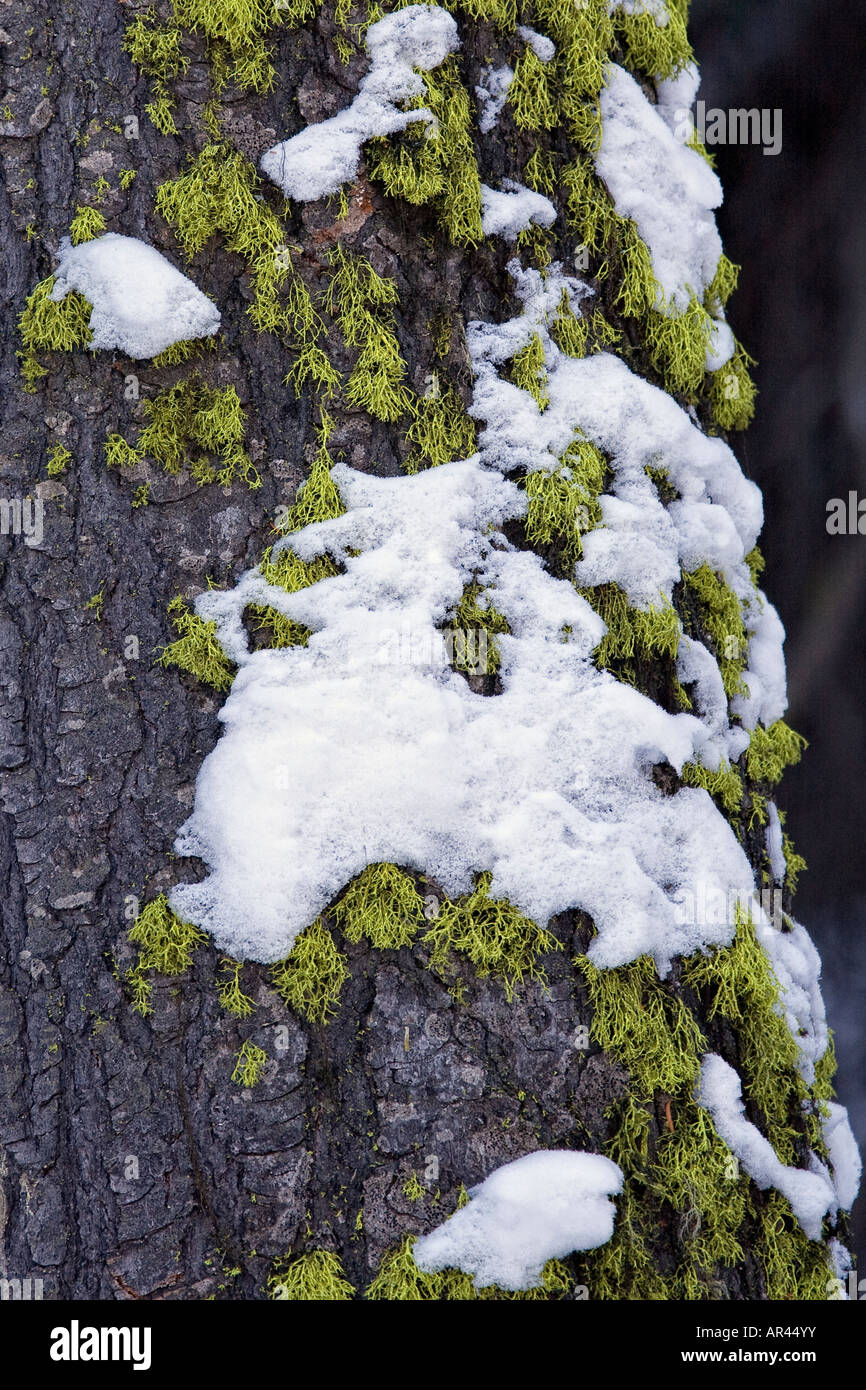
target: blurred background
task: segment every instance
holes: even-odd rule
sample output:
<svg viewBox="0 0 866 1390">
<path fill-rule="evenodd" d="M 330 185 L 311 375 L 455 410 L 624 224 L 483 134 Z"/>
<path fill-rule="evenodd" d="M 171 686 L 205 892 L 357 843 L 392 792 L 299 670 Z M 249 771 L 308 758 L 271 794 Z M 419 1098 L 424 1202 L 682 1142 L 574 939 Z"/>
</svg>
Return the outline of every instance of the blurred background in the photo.
<svg viewBox="0 0 866 1390">
<path fill-rule="evenodd" d="M 713 148 L 726 199 L 717 217 L 727 253 L 744 268 L 728 313 L 734 331 L 758 362 L 754 372 L 760 392 L 754 426 L 732 442 L 745 470 L 764 490 L 766 521 L 761 543 L 767 562 L 763 584 L 788 630 L 789 722 L 810 741 L 803 763 L 787 773 L 780 797 L 796 847 L 809 863 L 797 896 L 797 916 L 808 927 L 822 956 L 825 999 L 839 1054 L 838 1089 L 866 1154 L 866 665 L 866 535 L 828 535 L 827 501 L 854 492 L 866 500 L 866 88 L 866 14 L 861 0 L 692 0 L 689 31 L 702 73 L 700 96 L 708 107 L 782 110 L 782 152 L 766 157 L 759 145 Z M 851 1246 L 861 1278 L 866 1278 L 866 1197 L 855 1206 Z"/>
</svg>

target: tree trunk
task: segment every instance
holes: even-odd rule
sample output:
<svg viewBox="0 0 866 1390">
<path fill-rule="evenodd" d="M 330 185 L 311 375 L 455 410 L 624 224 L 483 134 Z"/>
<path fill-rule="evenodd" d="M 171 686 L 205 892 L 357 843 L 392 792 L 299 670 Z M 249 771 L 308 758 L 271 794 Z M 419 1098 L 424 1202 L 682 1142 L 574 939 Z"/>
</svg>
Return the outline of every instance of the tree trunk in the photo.
<svg viewBox="0 0 866 1390">
<path fill-rule="evenodd" d="M 550 1261 L 541 1287 L 485 1285 L 485 1297 L 820 1299 L 843 1266 L 834 1206 L 809 1236 L 785 1196 L 731 1152 L 694 1096 L 703 1056 L 717 1053 L 741 1076 L 747 1116 L 789 1169 L 830 1161 L 822 1131 L 832 1071 L 814 995 L 804 1004 L 784 966 L 789 941 L 809 952 L 788 914 L 797 860 L 772 839 L 774 782 L 800 746 L 781 722 L 759 727 L 721 770 L 653 753 L 643 775 L 658 803 L 708 804 L 773 898 L 758 938 L 744 909 L 664 969 L 645 949 L 608 964 L 578 881 L 571 907 L 536 925 L 496 892 L 496 877 L 450 890 L 429 866 L 408 859 L 343 884 L 279 966 L 255 937 L 240 970 L 165 899 L 178 885 L 205 882 L 205 864 L 171 852 L 204 760 L 226 737 L 217 718 L 235 669 L 192 602 L 212 584 L 228 593 L 279 537 L 339 516 L 326 471 L 340 457 L 358 472 L 404 481 L 472 454 L 485 429 L 470 325 L 504 323 L 521 314 L 509 261 L 584 280 L 596 312 L 574 306 L 498 366 L 542 420 L 554 363 L 619 359 L 712 440 L 748 423 L 752 390 L 742 349 L 708 372 L 704 352 L 731 278 L 725 267 L 674 313 L 654 307 L 658 270 L 629 211 L 600 175 L 598 96 L 607 60 L 635 75 L 647 104 L 688 59 L 682 0 L 669 0 L 667 23 L 590 0 L 572 14 L 549 0 L 452 3 L 461 47 L 423 73 L 430 119 L 368 138 L 340 196 L 288 197 L 256 167 L 265 150 L 350 106 L 370 65 L 363 6 L 292 0 L 244 15 L 224 0 L 145 7 L 104 1 L 57 10 L 38 0 L 25 13 L 4 12 L 5 97 L 0 128 L 8 236 L 2 297 L 23 329 L 4 338 L 3 573 L 3 910 L 0 1274 L 41 1279 L 50 1298 L 475 1297 L 466 1270 L 420 1271 L 409 1238 L 432 1232 L 499 1166 L 542 1149 L 607 1154 L 625 1175 L 611 1240 Z M 729 582 L 759 562 L 684 561 L 668 603 L 640 601 L 598 567 L 581 577 L 588 536 L 614 524 L 602 497 L 622 489 L 615 448 L 577 419 L 571 476 L 506 460 L 502 470 L 530 501 L 501 527 L 515 554 L 537 553 L 545 576 L 573 584 L 608 625 L 593 662 L 672 720 L 691 708 L 704 717 L 700 683 L 681 660 L 686 635 L 718 665 L 733 729 L 759 607 Z M 148 242 L 209 295 L 223 315 L 219 338 L 153 361 L 87 349 L 73 294 L 58 308 L 30 295 L 56 268 L 60 241 L 70 230 L 79 246 L 106 230 Z M 456 673 L 478 702 L 503 699 L 517 620 L 477 572 L 442 621 Z M 510 178 L 550 200 L 557 220 L 482 236 L 480 181 L 496 191 Z M 310 625 L 274 609 L 272 594 L 244 619 L 252 649 L 303 650 Z M 515 72 L 496 125 L 479 131 L 488 66 Z M 673 460 L 659 458 L 651 477 L 665 510 L 679 501 Z M 304 575 L 310 591 L 350 565 L 355 548 Z M 53 351 L 62 313 L 74 346 Z M 765 933 L 782 942 L 770 965 Z"/>
</svg>

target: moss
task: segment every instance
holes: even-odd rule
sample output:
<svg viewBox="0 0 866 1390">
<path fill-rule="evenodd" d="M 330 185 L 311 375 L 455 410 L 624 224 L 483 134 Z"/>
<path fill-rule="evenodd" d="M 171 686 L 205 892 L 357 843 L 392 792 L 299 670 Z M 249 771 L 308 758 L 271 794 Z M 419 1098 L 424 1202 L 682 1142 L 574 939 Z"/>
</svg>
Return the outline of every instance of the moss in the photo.
<svg viewBox="0 0 866 1390">
<path fill-rule="evenodd" d="M 696 571 L 683 573 L 683 583 L 687 594 L 691 595 L 698 605 L 700 625 L 690 634 L 704 641 L 703 628 L 712 640 L 725 691 L 730 696 L 747 693 L 742 677 L 748 654 L 748 640 L 741 606 L 738 598 L 723 577 L 705 564 Z M 688 613 L 685 619 L 687 630 L 694 626 Z"/>
<path fill-rule="evenodd" d="M 551 131 L 560 122 L 552 66 L 541 61 L 531 47 L 527 45 L 514 66 L 514 77 L 509 87 L 507 100 L 516 126 L 522 131 Z"/>
<path fill-rule="evenodd" d="M 187 171 L 157 188 L 156 207 L 172 227 L 189 260 L 216 234 L 222 235 L 227 249 L 244 257 L 250 271 L 253 299 L 247 311 L 257 331 L 271 332 L 283 338 L 299 354 L 286 380 L 298 389 L 308 380 L 318 389 L 332 392 L 340 377 L 317 342 L 326 331 L 306 286 L 296 271 L 281 222 L 259 195 L 261 182 L 253 165 L 231 146 L 214 142 L 190 159 Z"/>
<path fill-rule="evenodd" d="M 535 400 L 540 410 L 546 409 L 549 404 L 549 397 L 547 391 L 547 375 L 544 348 L 539 333 L 534 333 L 528 343 L 511 359 L 510 378 L 519 388 L 528 392 Z"/>
<path fill-rule="evenodd" d="M 552 934 L 525 916 L 507 900 L 493 899 L 489 896 L 491 874 L 482 874 L 472 894 L 443 903 L 433 924 L 423 938 L 423 942 L 430 952 L 430 968 L 443 976 L 449 971 L 451 952 L 459 952 L 471 962 L 480 979 L 492 974 L 503 982 L 508 1000 L 512 999 L 515 987 L 527 977 L 546 983 L 545 971 L 538 964 L 538 958 L 546 953 L 563 948 Z"/>
<path fill-rule="evenodd" d="M 168 473 L 175 474 L 186 466 L 200 484 L 215 481 L 226 487 L 238 478 L 254 489 L 261 485 L 261 478 L 244 449 L 246 417 L 234 387 L 214 388 L 205 383 L 196 372 L 152 399 L 143 402 L 147 425 L 140 431 L 134 451 L 119 435 L 109 435 L 105 447 L 107 465 L 124 465 L 149 456 Z M 216 470 L 209 460 L 215 457 L 221 466 Z"/>
<path fill-rule="evenodd" d="M 96 208 L 80 204 L 76 209 L 75 215 L 70 223 L 70 239 L 73 245 L 78 245 L 98 237 L 105 231 L 107 224 L 105 219 L 101 212 Z"/>
<path fill-rule="evenodd" d="M 133 62 L 146 75 L 153 79 L 153 100 L 144 108 L 153 123 L 162 134 L 177 134 L 177 128 L 173 114 L 173 102 L 168 85 L 172 79 L 185 73 L 189 66 L 189 59 L 182 51 L 182 30 L 174 23 L 160 23 L 154 11 L 150 10 L 135 18 L 127 28 L 123 43 Z"/>
<path fill-rule="evenodd" d="M 245 1039 L 236 1058 L 236 1063 L 231 1077 L 232 1081 L 247 1088 L 253 1088 L 260 1080 L 267 1062 L 267 1053 L 261 1048 Z"/>
<path fill-rule="evenodd" d="M 129 941 L 139 946 L 138 963 L 127 973 L 126 980 L 132 994 L 134 1010 L 144 1015 L 150 1012 L 150 974 L 157 973 L 168 976 L 179 976 L 190 967 L 195 949 L 207 940 L 206 935 L 193 925 L 182 920 L 170 909 L 166 895 L 160 895 L 142 909 L 129 933 Z"/>
<path fill-rule="evenodd" d="M 302 1301 L 342 1301 L 351 1300 L 356 1292 L 354 1286 L 346 1279 L 342 1264 L 336 1254 L 322 1249 L 292 1259 L 290 1253 L 281 1260 L 276 1261 L 267 1281 L 268 1297 L 275 1300 Z"/>
<path fill-rule="evenodd" d="M 706 356 L 711 340 L 713 321 L 703 306 L 693 297 L 687 310 L 674 316 L 652 311 L 646 317 L 644 324 L 645 341 L 652 364 L 663 378 L 666 390 L 688 396 L 694 395 L 700 390 L 706 371 Z"/>
<path fill-rule="evenodd" d="M 179 595 L 169 602 L 167 610 L 178 636 L 174 642 L 163 647 L 157 661 L 162 667 L 176 666 L 221 692 L 227 691 L 233 682 L 235 669 L 226 656 L 217 638 L 217 624 L 213 621 L 205 621 L 188 606 Z"/>
<path fill-rule="evenodd" d="M 50 477 L 62 474 L 72 459 L 72 453 L 62 443 L 56 443 L 49 452 L 46 467 L 46 472 Z"/>
<path fill-rule="evenodd" d="M 407 432 L 407 441 L 416 447 L 403 464 L 407 472 L 413 473 L 425 466 L 435 466 L 458 459 L 467 458 L 474 452 L 476 444 L 476 428 L 456 391 L 449 385 L 442 387 L 435 373 L 432 388 L 429 394 L 419 398 L 415 410 L 415 417 Z"/>
<path fill-rule="evenodd" d="M 334 919 L 349 940 L 356 943 L 366 938 L 374 948 L 382 950 L 395 949 L 411 944 L 424 919 L 422 900 L 411 877 L 393 864 L 378 863 L 369 866 L 350 884 L 333 908 Z"/>
<path fill-rule="evenodd" d="M 690 1011 L 666 983 L 660 980 L 653 960 L 647 955 L 628 965 L 606 970 L 597 969 L 585 956 L 575 961 L 584 973 L 593 1009 L 591 1037 L 607 1053 L 613 1053 L 630 1071 L 634 1080 L 636 1098 L 650 1100 L 657 1090 L 673 1094 L 694 1084 L 699 1074 L 699 1056 L 706 1048 L 706 1040 Z"/>
<path fill-rule="evenodd" d="M 431 110 L 435 123 L 413 122 L 398 141 L 374 140 L 368 147 L 372 175 L 382 180 L 389 194 L 417 205 L 434 203 L 440 223 L 450 240 L 455 244 L 476 247 L 483 238 L 481 219 L 481 185 L 471 133 L 472 119 L 469 97 L 460 77 L 456 58 L 452 55 L 436 69 L 420 74 L 426 92 L 411 104 Z"/>
<path fill-rule="evenodd" d="M 798 1071 L 799 1050 L 779 1009 L 780 989 L 767 954 L 758 941 L 749 915 L 739 908 L 734 944 L 692 957 L 683 963 L 682 982 L 704 993 L 708 1020 L 720 1016 L 734 1026 L 737 1035 L 744 1094 L 759 1107 L 765 1119 L 767 1135 L 782 1162 L 791 1165 L 796 1159 L 797 1131 L 793 1126 L 806 1092 Z"/>
<path fill-rule="evenodd" d="M 557 568 L 567 577 L 573 577 L 575 564 L 582 554 L 581 535 L 600 523 L 601 513 L 598 498 L 604 486 L 608 470 L 604 457 L 594 444 L 579 435 L 563 457 L 561 466 L 555 470 L 541 470 L 528 474 L 522 483 L 529 502 L 526 523 L 526 538 L 533 545 L 556 545 L 559 549 Z"/>
<path fill-rule="evenodd" d="M 313 1023 L 325 1023 L 336 1013 L 343 984 L 349 976 L 345 958 L 338 950 L 330 933 L 319 918 L 297 937 L 289 955 L 272 969 L 272 978 L 275 989 L 286 1004 Z"/>
<path fill-rule="evenodd" d="M 339 244 L 330 254 L 331 278 L 326 298 L 328 308 L 335 316 L 348 346 L 360 349 L 347 385 L 346 396 L 350 403 L 385 421 L 395 422 L 412 409 L 412 398 L 404 383 L 407 371 L 396 336 L 392 309 L 399 301 L 394 281 L 378 275 L 368 260 L 360 256 L 351 255 Z"/>
<path fill-rule="evenodd" d="M 471 1300 L 476 1296 L 470 1278 L 458 1271 L 449 1271 L 433 1274 L 421 1273 L 411 1251 L 417 1237 L 410 1235 L 404 1238 L 399 1248 L 385 1254 L 375 1277 L 365 1291 L 367 1300 L 408 1301 L 436 1301 L 448 1299 Z"/>
<path fill-rule="evenodd" d="M 634 683 L 633 661 L 654 662 L 661 658 L 676 659 L 681 628 L 676 612 L 666 600 L 658 606 L 644 610 L 630 607 L 625 593 L 617 584 L 609 583 L 580 591 L 607 625 L 607 631 L 593 654 L 599 669 L 616 669 L 617 675 Z"/>
<path fill-rule="evenodd" d="M 737 770 L 724 761 L 717 771 L 709 770 L 700 765 L 691 763 L 684 765 L 682 772 L 682 780 L 687 786 L 703 788 L 720 804 L 729 817 L 735 816 L 741 807 L 743 792 L 742 780 Z"/>
<path fill-rule="evenodd" d="M 597 177 L 591 159 L 579 158 L 563 168 L 561 180 L 565 193 L 570 226 L 577 234 L 589 253 L 596 254 L 602 250 L 615 233 L 618 219 L 607 191 Z"/>
<path fill-rule="evenodd" d="M 738 342 L 733 357 L 721 368 L 710 375 L 710 399 L 714 422 L 723 430 L 741 430 L 747 428 L 754 416 L 757 389 L 748 369 L 756 362 Z"/>
<path fill-rule="evenodd" d="M 228 1012 L 238 1018 L 246 1018 L 254 1012 L 255 1006 L 253 1000 L 242 991 L 240 984 L 240 973 L 243 967 L 242 963 L 228 958 L 223 958 L 220 962 L 222 977 L 217 986 L 220 1005 Z"/>
<path fill-rule="evenodd" d="M 756 782 L 778 783 L 786 768 L 799 762 L 807 741 L 780 719 L 768 728 L 759 725 L 752 731 L 749 746 L 746 752 L 746 767 L 749 777 Z"/>
<path fill-rule="evenodd" d="M 75 291 L 70 291 L 58 302 L 53 302 L 50 297 L 55 284 L 54 276 L 50 276 L 38 284 L 28 297 L 18 322 L 23 349 L 18 355 L 21 361 L 21 372 L 25 379 L 25 390 L 34 391 L 36 381 L 47 374 L 47 369 L 39 363 L 35 353 L 42 351 L 69 351 L 88 345 L 92 336 L 88 325 L 93 306 Z"/>
<path fill-rule="evenodd" d="M 659 25 L 652 14 L 640 13 L 629 14 L 619 9 L 614 14 L 614 28 L 623 47 L 626 66 L 636 72 L 663 79 L 671 78 L 695 60 L 687 35 L 685 16 L 672 5 L 667 5 L 667 22 Z"/>
<path fill-rule="evenodd" d="M 496 635 L 510 632 L 507 621 L 490 602 L 489 595 L 475 582 L 466 586 L 449 626 L 452 635 L 452 655 L 454 668 L 465 673 L 493 675 L 499 670 L 502 657 Z M 483 658 L 483 671 L 479 669 Z"/>
</svg>

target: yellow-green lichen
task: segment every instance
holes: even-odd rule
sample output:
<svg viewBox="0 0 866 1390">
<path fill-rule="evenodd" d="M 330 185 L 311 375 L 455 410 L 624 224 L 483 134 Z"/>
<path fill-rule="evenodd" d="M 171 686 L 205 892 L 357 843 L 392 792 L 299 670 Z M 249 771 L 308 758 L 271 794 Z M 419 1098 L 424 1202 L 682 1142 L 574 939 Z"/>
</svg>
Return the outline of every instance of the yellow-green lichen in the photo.
<svg viewBox="0 0 866 1390">
<path fill-rule="evenodd" d="M 292 1259 L 291 1252 L 282 1259 L 275 1262 L 267 1281 L 268 1297 L 273 1300 L 296 1301 L 345 1301 L 353 1299 L 355 1288 L 346 1278 L 341 1261 L 336 1254 L 323 1250 L 316 1250 Z"/>
<path fill-rule="evenodd" d="M 221 979 L 217 983 L 218 996 L 221 1007 L 234 1016 L 240 1018 L 247 1018 L 254 1012 L 255 1006 L 253 1000 L 242 991 L 240 983 L 240 974 L 243 967 L 242 963 L 230 958 L 223 958 L 220 962 Z"/>
<path fill-rule="evenodd" d="M 245 1039 L 236 1057 L 236 1063 L 231 1077 L 232 1081 L 247 1088 L 254 1087 L 260 1080 L 267 1062 L 267 1053 L 261 1048 Z"/>
<path fill-rule="evenodd" d="M 56 443 L 49 452 L 46 467 L 46 473 L 51 477 L 64 473 L 67 466 L 71 461 L 73 456 L 70 450 L 60 443 Z"/>
<path fill-rule="evenodd" d="M 667 4 L 664 21 L 653 13 L 637 12 L 628 13 L 620 8 L 614 11 L 613 21 L 617 36 L 623 47 L 625 65 L 634 71 L 654 78 L 667 79 L 674 76 L 695 60 L 688 40 L 685 16 L 676 6 Z"/>
<path fill-rule="evenodd" d="M 407 432 L 407 441 L 416 447 L 403 464 L 407 472 L 413 473 L 426 466 L 435 466 L 455 460 L 468 457 L 474 452 L 476 439 L 475 426 L 456 391 L 449 385 L 441 386 L 437 375 L 434 373 L 430 391 L 417 400 L 414 418 Z"/>
<path fill-rule="evenodd" d="M 55 285 L 55 277 L 49 276 L 38 284 L 28 297 L 18 322 L 23 351 L 18 353 L 26 391 L 35 391 L 37 380 L 47 374 L 47 370 L 37 359 L 36 352 L 70 351 L 88 345 L 92 336 L 88 325 L 93 306 L 75 291 L 71 291 L 56 303 L 50 297 Z"/>
<path fill-rule="evenodd" d="M 452 951 L 465 956 L 473 965 L 478 976 L 485 977 L 492 974 L 503 982 L 508 999 L 512 999 L 515 987 L 527 977 L 544 983 L 547 975 L 538 962 L 540 956 L 561 949 L 561 945 L 550 932 L 525 916 L 507 900 L 490 898 L 491 874 L 482 874 L 473 892 L 465 897 L 444 902 L 430 928 L 422 939 L 430 954 L 430 968 L 444 977 L 450 971 Z"/>
<path fill-rule="evenodd" d="M 226 656 L 218 640 L 216 623 L 212 620 L 204 621 L 178 594 L 168 605 L 167 612 L 178 635 L 175 641 L 163 647 L 157 661 L 164 667 L 176 666 L 223 693 L 230 689 L 236 670 Z"/>
<path fill-rule="evenodd" d="M 712 797 L 718 801 L 728 816 L 735 816 L 740 808 L 743 796 L 743 783 L 738 771 L 723 761 L 717 770 L 712 771 L 698 764 L 691 763 L 685 764 L 682 770 L 682 780 L 686 785 L 705 789 Z"/>
<path fill-rule="evenodd" d="M 273 967 L 272 980 L 275 988 L 285 1003 L 312 1023 L 325 1023 L 336 1013 L 342 988 L 349 976 L 345 958 L 338 950 L 331 934 L 319 918 L 318 919 L 295 939 L 290 955 Z"/>
<path fill-rule="evenodd" d="M 149 10 L 134 19 L 127 29 L 123 43 L 133 62 L 146 75 L 153 79 L 153 100 L 144 107 L 152 122 L 162 134 L 177 134 L 177 127 L 173 113 L 174 103 L 168 85 L 172 79 L 185 73 L 189 66 L 189 58 L 182 50 L 183 35 L 176 23 L 160 23 L 154 10 Z"/>
<path fill-rule="evenodd" d="M 109 435 L 105 448 L 108 465 L 120 463 L 122 467 L 146 457 L 153 458 L 168 474 L 176 474 L 185 466 L 199 484 L 214 482 L 226 487 L 238 478 L 254 489 L 261 485 L 261 479 L 244 448 L 246 417 L 235 387 L 216 388 L 205 383 L 196 372 L 152 399 L 143 401 L 147 423 L 139 434 L 135 448 L 128 446 L 124 456 L 122 436 Z M 218 470 L 211 462 L 215 457 L 220 462 Z"/>
<path fill-rule="evenodd" d="M 98 237 L 105 231 L 107 223 L 104 216 L 98 209 L 87 205 L 79 205 L 74 216 L 71 220 L 69 234 L 72 245 L 78 245 Z"/>
<path fill-rule="evenodd" d="M 517 352 L 511 360 L 510 377 L 516 386 L 532 395 L 540 410 L 545 410 L 549 404 L 549 396 L 547 390 L 548 380 L 544 347 L 540 336 L 536 331 L 527 344 Z"/>
<path fill-rule="evenodd" d="M 360 350 L 346 386 L 346 396 L 349 402 L 384 421 L 394 422 L 413 409 L 412 397 L 405 384 L 407 369 L 395 334 L 393 308 L 398 302 L 397 288 L 392 280 L 379 276 L 366 258 L 350 254 L 338 245 L 330 254 L 331 278 L 326 297 L 327 308 L 336 318 L 347 345 Z"/>
<path fill-rule="evenodd" d="M 601 514 L 598 498 L 604 487 L 609 470 L 603 455 L 592 442 L 579 434 L 563 456 L 560 467 L 555 470 L 539 470 L 527 475 L 523 482 L 528 501 L 526 536 L 531 544 L 544 546 L 555 545 L 559 548 L 558 567 L 564 576 L 572 577 L 575 564 L 582 554 L 581 536 L 600 523 Z"/>
<path fill-rule="evenodd" d="M 749 746 L 746 752 L 746 768 L 749 776 L 753 781 L 775 784 L 780 780 L 786 768 L 799 762 L 803 751 L 807 745 L 805 739 L 781 719 L 772 724 L 769 728 L 759 725 L 752 731 Z"/>
<path fill-rule="evenodd" d="M 498 671 L 501 663 L 501 652 L 496 637 L 509 631 L 507 620 L 491 603 L 489 594 L 474 582 L 466 586 L 449 625 L 452 662 L 456 669 L 466 674 L 493 675 Z"/>
<path fill-rule="evenodd" d="M 683 572 L 683 583 L 686 594 L 696 605 L 699 622 L 695 625 L 688 609 L 685 616 L 686 631 L 703 641 L 707 632 L 711 638 L 726 694 L 730 697 L 746 693 L 742 675 L 748 657 L 748 639 L 740 601 L 723 576 L 704 564 L 697 571 Z"/>
<path fill-rule="evenodd" d="M 755 365 L 755 361 L 738 342 L 733 357 L 717 371 L 710 374 L 710 399 L 714 422 L 723 430 L 742 430 L 748 427 L 754 416 L 757 389 L 748 368 Z"/>
<path fill-rule="evenodd" d="M 357 943 L 366 938 L 374 948 L 382 950 L 398 949 L 411 943 L 424 920 L 423 903 L 412 878 L 393 864 L 377 863 L 367 867 L 348 887 L 333 908 L 334 919 L 349 941 Z"/>
<path fill-rule="evenodd" d="M 142 909 L 129 933 L 129 941 L 139 947 L 138 962 L 127 972 L 126 983 L 133 999 L 133 1009 L 143 1015 L 150 1013 L 151 974 L 156 973 L 168 976 L 177 976 L 184 973 L 191 965 L 195 949 L 207 940 L 206 935 L 193 925 L 184 921 L 173 912 L 164 893 L 154 899 Z"/>
</svg>

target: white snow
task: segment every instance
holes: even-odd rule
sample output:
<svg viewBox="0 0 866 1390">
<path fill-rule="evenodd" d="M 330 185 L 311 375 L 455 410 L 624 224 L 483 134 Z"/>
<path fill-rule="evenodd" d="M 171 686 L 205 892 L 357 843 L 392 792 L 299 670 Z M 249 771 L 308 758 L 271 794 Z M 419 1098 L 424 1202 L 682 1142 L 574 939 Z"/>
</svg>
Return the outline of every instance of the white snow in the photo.
<svg viewBox="0 0 866 1390">
<path fill-rule="evenodd" d="M 805 1234 L 812 1240 L 820 1240 L 823 1217 L 837 1205 L 834 1189 L 825 1172 L 795 1168 L 782 1164 L 770 1143 L 745 1116 L 740 1079 L 736 1071 L 717 1054 L 708 1054 L 702 1062 L 699 1102 L 709 1112 L 718 1134 L 738 1159 L 746 1172 L 762 1191 L 773 1186 L 788 1200 Z"/>
<path fill-rule="evenodd" d="M 637 15 L 648 14 L 653 16 L 658 27 L 665 27 L 669 21 L 665 0 L 609 0 L 609 13 L 613 14 L 618 9 L 629 15 Z"/>
<path fill-rule="evenodd" d="M 516 240 L 520 233 L 532 224 L 547 228 L 553 225 L 557 215 L 555 207 L 548 198 L 511 179 L 503 179 L 500 191 L 481 184 L 482 228 L 485 236 L 499 235 L 509 240 Z"/>
<path fill-rule="evenodd" d="M 783 832 L 778 810 L 774 802 L 767 802 L 768 822 L 765 834 L 766 847 L 774 883 L 780 885 L 784 883 L 787 871 L 783 845 Z"/>
<path fill-rule="evenodd" d="M 840 1208 L 850 1211 L 859 1192 L 862 1172 L 862 1161 L 858 1146 L 850 1125 L 846 1108 L 837 1103 L 829 1102 L 830 1117 L 824 1125 L 824 1137 L 830 1158 L 835 1188 Z"/>
<path fill-rule="evenodd" d="M 282 189 L 286 197 L 305 202 L 323 198 L 356 178 L 362 144 L 373 137 L 397 133 L 418 120 L 433 125 L 436 118 L 426 106 L 405 110 L 405 103 L 426 93 L 424 83 L 415 70 L 432 71 L 460 46 L 454 18 L 436 5 L 410 5 L 379 20 L 368 29 L 365 42 L 372 63 L 351 105 L 333 117 L 312 126 L 267 150 L 260 160 L 260 169 Z"/>
<path fill-rule="evenodd" d="M 553 41 L 548 37 L 539 33 L 535 30 L 528 26 L 520 25 L 517 29 L 517 34 L 532 50 L 541 62 L 548 63 L 553 59 L 556 53 L 556 47 Z"/>
<path fill-rule="evenodd" d="M 601 94 L 602 137 L 594 167 L 610 192 L 618 214 L 633 219 L 650 253 L 654 275 L 662 293 L 656 307 L 671 314 L 685 311 L 693 294 L 700 300 L 715 274 L 722 248 L 712 211 L 723 202 L 719 179 L 700 154 L 684 145 L 674 134 L 656 106 L 649 101 L 634 78 L 619 65 L 610 64 Z"/>
<path fill-rule="evenodd" d="M 177 342 L 214 335 L 220 326 L 220 314 L 215 304 L 153 247 L 137 238 L 108 233 L 73 247 L 69 238 L 62 238 L 51 299 L 58 302 L 74 289 L 94 306 L 89 323 L 92 334 L 91 349 L 118 349 L 134 359 L 154 357 Z"/>
<path fill-rule="evenodd" d="M 475 90 L 479 108 L 478 126 L 482 133 L 489 133 L 496 128 L 499 117 L 506 102 L 509 90 L 514 77 L 514 70 L 506 64 L 496 68 L 489 64 L 483 71 Z"/>
<path fill-rule="evenodd" d="M 417 1240 L 412 1250 L 418 1267 L 427 1274 L 451 1267 L 473 1275 L 476 1289 L 495 1284 L 506 1290 L 526 1290 L 541 1285 L 543 1268 L 549 1260 L 603 1245 L 612 1237 L 616 1210 L 609 1197 L 622 1191 L 623 1174 L 617 1165 L 600 1155 L 563 1150 L 541 1150 L 497 1168 L 484 1182 L 470 1190 L 470 1202 L 428 1235 Z"/>
</svg>

